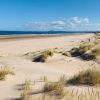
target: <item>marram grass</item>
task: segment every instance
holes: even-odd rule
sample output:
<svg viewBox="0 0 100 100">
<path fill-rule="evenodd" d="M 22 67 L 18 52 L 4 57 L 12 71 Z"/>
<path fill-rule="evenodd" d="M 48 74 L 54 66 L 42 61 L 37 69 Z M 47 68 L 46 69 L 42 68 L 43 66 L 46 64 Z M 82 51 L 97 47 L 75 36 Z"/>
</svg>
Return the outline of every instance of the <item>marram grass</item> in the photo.
<svg viewBox="0 0 100 100">
<path fill-rule="evenodd" d="M 92 86 L 100 85 L 100 70 L 91 69 L 87 69 L 89 70 L 79 72 L 79 73 L 80 74 L 76 75 L 70 79 L 69 79 L 67 83 L 75 85 L 91 85 L 89 86 L 94 85 Z"/>
<path fill-rule="evenodd" d="M 1 67 L 0 70 L 0 80 L 5 80 L 7 75 L 10 75 L 8 74 L 13 75 L 14 75 L 14 73 L 9 67 L 5 66 L 3 67 Z"/>
</svg>

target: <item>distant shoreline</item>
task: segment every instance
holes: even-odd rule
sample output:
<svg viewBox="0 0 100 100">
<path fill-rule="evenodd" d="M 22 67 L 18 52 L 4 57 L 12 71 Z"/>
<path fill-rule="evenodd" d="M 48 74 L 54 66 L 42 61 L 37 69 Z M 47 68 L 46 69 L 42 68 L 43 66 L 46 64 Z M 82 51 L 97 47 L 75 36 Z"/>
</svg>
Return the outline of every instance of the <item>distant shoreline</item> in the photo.
<svg viewBox="0 0 100 100">
<path fill-rule="evenodd" d="M 27 34 L 17 35 L 0 35 L 0 41 L 10 41 L 15 40 L 28 39 L 35 39 L 46 38 L 50 38 L 61 37 L 68 36 L 77 35 L 81 35 L 92 34 L 94 33 L 78 33 L 72 34 L 68 33 L 70 34 L 39 34 L 37 35 L 33 34 L 29 34 L 25 35 Z"/>
</svg>

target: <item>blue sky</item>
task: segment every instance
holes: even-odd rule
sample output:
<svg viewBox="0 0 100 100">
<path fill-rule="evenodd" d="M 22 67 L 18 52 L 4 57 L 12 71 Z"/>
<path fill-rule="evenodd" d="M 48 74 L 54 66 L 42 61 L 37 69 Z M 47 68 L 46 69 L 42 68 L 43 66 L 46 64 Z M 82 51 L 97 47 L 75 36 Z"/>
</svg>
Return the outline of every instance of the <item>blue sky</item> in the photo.
<svg viewBox="0 0 100 100">
<path fill-rule="evenodd" d="M 24 30 L 28 31 L 35 30 L 44 30 L 42 31 L 49 30 L 100 30 L 100 0 L 0 0 L 0 30 Z"/>
</svg>

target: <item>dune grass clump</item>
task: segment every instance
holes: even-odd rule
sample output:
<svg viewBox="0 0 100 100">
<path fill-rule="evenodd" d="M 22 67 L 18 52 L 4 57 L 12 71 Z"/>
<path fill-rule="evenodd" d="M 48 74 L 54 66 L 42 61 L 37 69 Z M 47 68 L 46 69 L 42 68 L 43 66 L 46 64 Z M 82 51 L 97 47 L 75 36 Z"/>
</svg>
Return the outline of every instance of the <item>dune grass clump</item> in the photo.
<svg viewBox="0 0 100 100">
<path fill-rule="evenodd" d="M 88 42 L 81 44 L 79 47 L 79 51 L 82 53 L 84 53 L 93 48 L 95 45 L 93 42 Z"/>
<path fill-rule="evenodd" d="M 100 39 L 96 39 L 95 42 L 96 45 L 100 44 Z"/>
<path fill-rule="evenodd" d="M 40 58 L 41 63 L 42 62 L 46 62 L 47 58 L 50 56 L 52 57 L 53 56 L 53 52 L 48 50 L 46 51 L 44 51 Z"/>
<path fill-rule="evenodd" d="M 23 86 L 23 92 L 21 94 L 20 100 L 31 100 L 31 94 L 30 96 L 31 88 L 31 81 L 29 80 L 25 80 L 25 82 Z"/>
<path fill-rule="evenodd" d="M 59 82 L 63 84 L 67 83 L 66 82 L 66 78 L 65 75 L 64 75 L 60 76 L 58 83 Z"/>
<path fill-rule="evenodd" d="M 47 82 L 48 80 L 47 76 L 44 76 L 43 79 L 44 82 Z"/>
<path fill-rule="evenodd" d="M 91 53 L 87 53 L 82 55 L 81 54 L 81 58 L 84 60 L 90 61 L 91 60 L 95 60 L 96 59 L 96 55 L 95 55 Z"/>
<path fill-rule="evenodd" d="M 100 39 L 100 33 L 95 33 L 94 36 L 96 39 Z"/>
<path fill-rule="evenodd" d="M 81 56 L 84 60 L 93 60 L 97 59 L 98 56 L 100 56 L 100 47 L 99 46 L 94 49 L 90 51 L 92 52 L 88 53 L 87 53 Z"/>
<path fill-rule="evenodd" d="M 99 54 L 100 50 L 99 48 L 100 48 L 99 46 L 100 42 L 100 33 L 95 33 L 93 37 L 91 39 L 90 38 L 88 42 L 84 42 L 79 45 L 79 47 L 72 48 L 69 52 L 69 54 L 73 57 L 79 56 L 83 59 L 85 60 L 89 60 L 96 59 L 97 53 Z M 65 52 L 64 55 L 67 55 Z M 98 47 L 95 49 L 93 48 Z M 97 49 L 97 50 L 96 51 L 96 49 Z"/>
<path fill-rule="evenodd" d="M 72 57 L 78 56 L 82 55 L 81 54 L 79 50 L 79 48 L 72 48 L 70 51 L 70 53 Z"/>
<path fill-rule="evenodd" d="M 70 52 L 66 51 L 67 52 L 62 52 L 60 53 L 64 56 L 72 57 L 71 56 Z"/>
<path fill-rule="evenodd" d="M 96 85 L 100 85 L 100 70 L 88 69 L 88 70 L 80 72 L 79 74 L 74 76 L 73 78 L 69 79 L 67 83 L 75 85 L 91 85 L 95 86 Z"/>
<path fill-rule="evenodd" d="M 53 95 L 58 96 L 61 98 L 65 96 L 64 85 L 59 82 L 53 82 L 51 83 L 46 83 L 44 86 L 44 92 L 49 93 Z"/>
<path fill-rule="evenodd" d="M 73 48 L 70 50 L 70 53 L 72 57 L 80 56 L 82 59 L 84 59 L 84 60 L 93 60 L 97 58 L 97 56 L 99 56 L 100 55 L 100 47 L 99 47 L 99 44 L 96 44 L 95 42 L 85 42 L 85 43 L 80 44 L 80 46 L 78 48 Z M 97 46 L 97 47 L 96 46 Z M 96 48 L 95 47 L 96 47 Z M 95 49 L 94 49 L 95 48 Z"/>
<path fill-rule="evenodd" d="M 14 75 L 14 73 L 10 68 L 6 67 L 1 67 L 0 70 L 0 80 L 5 80 L 6 76 L 10 74 L 10 75 Z"/>
<path fill-rule="evenodd" d="M 66 88 L 66 93 L 65 97 L 61 98 L 55 98 L 51 95 L 48 95 L 44 94 L 40 96 L 36 99 L 33 100 L 100 100 L 100 90 L 94 87 L 85 87 L 85 90 L 83 87 L 81 90 L 83 91 L 80 91 L 80 87 L 78 89 L 78 86 L 76 90 L 76 88 Z"/>
<path fill-rule="evenodd" d="M 95 43 L 91 42 L 85 42 L 81 44 L 80 45 L 78 48 L 72 48 L 70 51 L 71 55 L 75 57 L 76 56 L 80 56 L 85 53 L 89 50 L 91 50 L 95 45 Z"/>
<path fill-rule="evenodd" d="M 100 47 L 98 47 L 92 50 L 92 54 L 94 54 L 96 56 L 100 56 Z"/>
<path fill-rule="evenodd" d="M 52 57 L 53 56 L 53 52 L 49 50 L 47 50 L 43 52 L 38 56 L 33 59 L 34 62 L 46 62 L 46 61 L 48 57 Z"/>
</svg>

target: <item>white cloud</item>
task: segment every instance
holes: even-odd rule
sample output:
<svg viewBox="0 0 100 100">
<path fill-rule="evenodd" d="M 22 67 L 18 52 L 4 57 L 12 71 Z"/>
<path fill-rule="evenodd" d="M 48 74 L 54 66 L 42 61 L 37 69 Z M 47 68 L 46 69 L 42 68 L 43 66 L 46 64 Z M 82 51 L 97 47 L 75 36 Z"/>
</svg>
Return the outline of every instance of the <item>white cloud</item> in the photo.
<svg viewBox="0 0 100 100">
<path fill-rule="evenodd" d="M 89 18 L 84 18 L 84 22 L 89 23 Z"/>
<path fill-rule="evenodd" d="M 77 17 L 72 17 L 70 20 L 70 22 L 77 24 L 79 24 L 83 21 L 79 18 Z"/>
<path fill-rule="evenodd" d="M 100 23 L 95 23 L 91 22 L 89 18 L 85 18 L 75 17 L 73 17 L 71 18 L 62 20 L 64 19 L 61 20 L 58 20 L 50 22 L 29 22 L 25 24 L 25 29 L 28 30 L 32 30 L 39 31 L 42 30 L 40 31 L 54 30 L 65 30 L 65 31 L 69 30 L 67 31 L 72 30 L 100 30 Z"/>
<path fill-rule="evenodd" d="M 51 22 L 51 25 L 65 25 L 65 22 L 60 20 L 59 21 L 55 21 Z"/>
<path fill-rule="evenodd" d="M 73 18 L 68 19 L 68 24 L 71 25 L 69 26 L 73 28 L 76 27 L 74 28 L 79 27 L 86 26 L 90 23 L 88 18 L 83 18 L 75 17 L 71 17 Z"/>
</svg>

